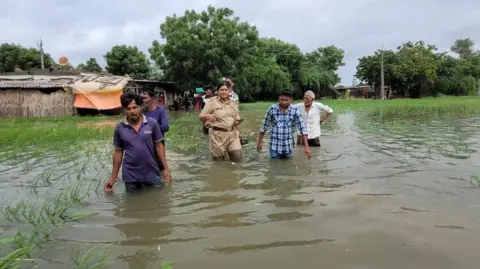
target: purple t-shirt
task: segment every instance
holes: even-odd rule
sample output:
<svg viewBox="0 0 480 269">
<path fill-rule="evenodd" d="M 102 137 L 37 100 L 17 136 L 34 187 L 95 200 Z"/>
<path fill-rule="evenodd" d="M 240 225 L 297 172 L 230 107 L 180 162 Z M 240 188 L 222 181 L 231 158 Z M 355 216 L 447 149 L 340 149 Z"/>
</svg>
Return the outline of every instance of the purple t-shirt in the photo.
<svg viewBox="0 0 480 269">
<path fill-rule="evenodd" d="M 160 127 L 160 129 L 162 133 L 162 135 L 169 130 L 169 125 L 168 118 L 166 110 L 162 107 L 156 107 L 158 108 L 152 111 L 147 111 L 143 112 L 145 116 L 150 117 L 156 120 Z"/>
<path fill-rule="evenodd" d="M 155 156 L 155 143 L 163 141 L 163 137 L 158 124 L 154 119 L 143 115 L 143 120 L 138 133 L 133 129 L 126 120 L 126 119 L 116 125 L 114 132 L 114 144 L 115 148 L 124 150 L 124 154 L 122 164 L 122 173 L 124 182 L 151 182 L 160 176 L 159 167 Z"/>
</svg>

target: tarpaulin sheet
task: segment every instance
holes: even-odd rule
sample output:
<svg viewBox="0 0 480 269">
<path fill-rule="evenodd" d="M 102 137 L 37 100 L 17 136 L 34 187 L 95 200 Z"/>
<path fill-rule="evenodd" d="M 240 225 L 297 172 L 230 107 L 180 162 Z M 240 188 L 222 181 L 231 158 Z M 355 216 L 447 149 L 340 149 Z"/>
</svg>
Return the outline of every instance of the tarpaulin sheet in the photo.
<svg viewBox="0 0 480 269">
<path fill-rule="evenodd" d="M 131 78 L 127 76 L 116 76 L 110 75 L 94 74 L 82 73 L 78 78 L 73 81 L 66 86 L 70 90 L 75 94 L 105 93 L 122 92 L 124 88 Z"/>
<path fill-rule="evenodd" d="M 75 97 L 74 106 L 77 108 L 85 108 L 99 110 L 108 110 L 117 108 L 121 107 L 120 98 L 123 92 L 124 91 L 116 91 L 118 92 L 102 93 L 98 93 L 96 92 L 84 94 L 76 94 Z"/>
<path fill-rule="evenodd" d="M 83 73 L 75 80 L 66 86 L 71 91 L 75 94 L 75 99 L 74 106 L 78 108 L 86 108 L 100 110 L 108 110 L 121 107 L 120 98 L 123 92 L 123 90 L 131 78 L 129 77 L 107 75 Z"/>
</svg>

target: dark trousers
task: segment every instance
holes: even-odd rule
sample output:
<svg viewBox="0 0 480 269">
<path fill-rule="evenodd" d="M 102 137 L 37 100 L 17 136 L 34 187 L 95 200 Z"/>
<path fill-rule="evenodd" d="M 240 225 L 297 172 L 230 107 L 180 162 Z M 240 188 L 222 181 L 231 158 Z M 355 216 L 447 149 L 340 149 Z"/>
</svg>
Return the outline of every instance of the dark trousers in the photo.
<svg viewBox="0 0 480 269">
<path fill-rule="evenodd" d="M 309 139 L 308 138 L 308 143 L 310 147 L 321 147 L 320 141 L 318 136 L 317 138 Z M 303 137 L 302 136 L 298 136 L 297 141 L 297 145 L 304 145 L 303 141 Z"/>
<path fill-rule="evenodd" d="M 160 178 L 160 175 L 153 180 L 154 181 L 136 182 L 125 182 L 125 185 L 127 193 L 130 193 L 138 191 L 144 188 L 153 188 L 160 189 L 164 187 L 164 185 Z"/>
</svg>

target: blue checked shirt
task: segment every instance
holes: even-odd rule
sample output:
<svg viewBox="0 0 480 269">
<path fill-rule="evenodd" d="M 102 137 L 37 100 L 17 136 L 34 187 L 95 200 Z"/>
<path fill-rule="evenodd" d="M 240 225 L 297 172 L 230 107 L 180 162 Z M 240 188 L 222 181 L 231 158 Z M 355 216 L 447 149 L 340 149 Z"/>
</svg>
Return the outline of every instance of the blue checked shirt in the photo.
<svg viewBox="0 0 480 269">
<path fill-rule="evenodd" d="M 274 104 L 269 108 L 263 121 L 260 132 L 265 133 L 268 127 L 272 124 L 272 129 L 270 132 L 270 150 L 277 152 L 279 154 L 287 154 L 293 151 L 294 145 L 293 127 L 295 122 L 302 135 L 307 135 L 307 130 L 301 116 L 300 112 L 297 108 L 290 105 L 285 113 L 282 113 L 278 104 Z"/>
</svg>

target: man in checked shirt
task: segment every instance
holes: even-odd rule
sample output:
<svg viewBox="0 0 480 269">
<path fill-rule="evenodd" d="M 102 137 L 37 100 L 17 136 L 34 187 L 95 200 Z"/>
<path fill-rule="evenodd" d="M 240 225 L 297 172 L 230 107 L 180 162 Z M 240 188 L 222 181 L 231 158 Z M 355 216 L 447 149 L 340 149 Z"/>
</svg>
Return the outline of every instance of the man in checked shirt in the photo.
<svg viewBox="0 0 480 269">
<path fill-rule="evenodd" d="M 291 158 L 294 146 L 294 139 L 293 130 L 294 124 L 296 124 L 301 133 L 305 148 L 305 155 L 309 160 L 311 156 L 310 148 L 308 145 L 308 135 L 306 127 L 302 119 L 299 109 L 291 105 L 292 101 L 292 93 L 288 90 L 282 90 L 279 97 L 279 103 L 271 106 L 268 110 L 262 124 L 257 144 L 257 151 L 261 153 L 264 135 L 268 127 L 272 124 L 272 129 L 270 133 L 270 157 L 273 159 Z"/>
</svg>

